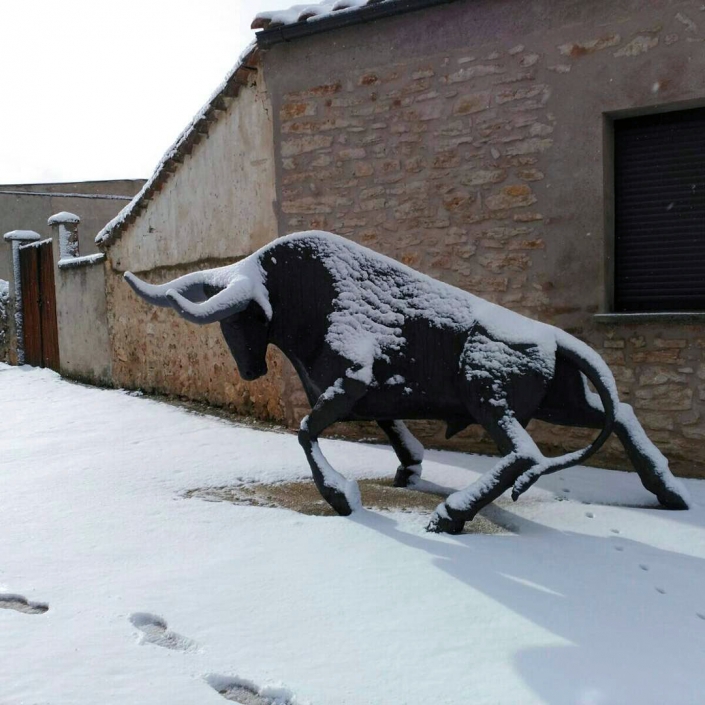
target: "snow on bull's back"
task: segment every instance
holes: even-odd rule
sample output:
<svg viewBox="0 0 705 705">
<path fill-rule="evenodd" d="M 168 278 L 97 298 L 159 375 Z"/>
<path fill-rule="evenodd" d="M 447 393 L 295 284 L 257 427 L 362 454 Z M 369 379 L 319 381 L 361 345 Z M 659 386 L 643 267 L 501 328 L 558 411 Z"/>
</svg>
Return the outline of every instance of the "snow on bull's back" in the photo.
<svg viewBox="0 0 705 705">
<path fill-rule="evenodd" d="M 423 318 L 432 326 L 468 331 L 477 323 L 489 333 L 507 342 L 534 344 L 551 368 L 555 357 L 557 329 L 525 317 L 452 286 L 420 273 L 390 258 L 331 233 L 320 231 L 310 231 L 289 235 L 275 241 L 259 254 L 284 245 L 303 249 L 320 259 L 333 278 L 337 296 L 334 302 L 327 339 L 331 346 L 362 367 L 369 367 L 374 359 L 386 359 L 388 352 L 401 349 L 405 342 L 401 331 L 405 319 Z"/>
</svg>

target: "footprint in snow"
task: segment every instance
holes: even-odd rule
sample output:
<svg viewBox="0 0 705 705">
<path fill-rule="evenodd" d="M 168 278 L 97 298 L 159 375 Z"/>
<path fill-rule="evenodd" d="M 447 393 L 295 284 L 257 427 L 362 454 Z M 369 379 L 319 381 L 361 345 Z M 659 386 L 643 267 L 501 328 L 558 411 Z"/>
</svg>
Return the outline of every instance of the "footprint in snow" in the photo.
<svg viewBox="0 0 705 705">
<path fill-rule="evenodd" d="M 148 643 L 172 650 L 189 651 L 194 650 L 197 646 L 196 642 L 190 639 L 168 629 L 166 621 L 155 615 L 148 613 L 135 613 L 130 616 L 130 621 L 142 634 L 140 643 Z"/>
<path fill-rule="evenodd" d="M 667 594 L 666 593 L 665 589 L 664 589 L 660 587 L 655 587 L 655 590 L 659 593 L 663 595 Z"/>
<path fill-rule="evenodd" d="M 48 611 L 49 607 L 47 604 L 29 601 L 23 596 L 16 594 L 0 594 L 0 608 L 6 609 L 10 609 L 27 614 L 42 614 Z"/>
<path fill-rule="evenodd" d="M 295 705 L 292 693 L 287 689 L 281 687 L 271 686 L 259 687 L 251 681 L 239 678 L 211 674 L 205 678 L 206 682 L 226 700 L 243 705 Z"/>
<path fill-rule="evenodd" d="M 639 568 L 644 571 L 649 571 L 649 566 L 646 564 L 639 564 Z"/>
</svg>

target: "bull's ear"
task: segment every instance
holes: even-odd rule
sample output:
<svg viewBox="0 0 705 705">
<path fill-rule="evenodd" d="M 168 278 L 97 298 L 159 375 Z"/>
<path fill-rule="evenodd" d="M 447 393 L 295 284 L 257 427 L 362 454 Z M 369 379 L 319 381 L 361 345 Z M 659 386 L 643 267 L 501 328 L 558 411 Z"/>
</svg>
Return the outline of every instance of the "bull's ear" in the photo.
<svg viewBox="0 0 705 705">
<path fill-rule="evenodd" d="M 208 297 L 204 289 L 204 272 L 191 273 L 170 282 L 160 285 L 153 285 L 143 281 L 129 271 L 124 273 L 124 279 L 139 296 L 152 305 L 167 307 L 172 305 L 166 294 L 171 290 L 175 291 L 190 301 L 195 302 L 205 301 Z"/>
<path fill-rule="evenodd" d="M 251 280 L 247 277 L 241 276 L 235 279 L 224 289 L 202 303 L 194 303 L 182 295 L 175 289 L 169 289 L 166 293 L 166 297 L 170 304 L 182 317 L 191 322 L 199 324 L 205 324 L 219 321 L 227 317 L 243 311 L 249 304 L 253 297 L 253 288 Z"/>
</svg>

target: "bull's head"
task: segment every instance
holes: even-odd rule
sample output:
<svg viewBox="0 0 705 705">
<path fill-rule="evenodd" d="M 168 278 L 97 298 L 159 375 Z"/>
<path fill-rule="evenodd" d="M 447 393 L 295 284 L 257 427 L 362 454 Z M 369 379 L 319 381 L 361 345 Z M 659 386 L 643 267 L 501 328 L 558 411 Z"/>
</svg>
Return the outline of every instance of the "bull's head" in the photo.
<svg viewBox="0 0 705 705">
<path fill-rule="evenodd" d="M 124 273 L 125 279 L 139 296 L 152 305 L 172 308 L 188 321 L 199 324 L 219 322 L 226 342 L 236 362 L 241 377 L 248 381 L 256 379 L 267 372 L 266 357 L 271 310 L 266 294 L 262 295 L 263 284 L 231 267 L 192 273 L 161 285 L 148 284 L 129 272 Z"/>
</svg>

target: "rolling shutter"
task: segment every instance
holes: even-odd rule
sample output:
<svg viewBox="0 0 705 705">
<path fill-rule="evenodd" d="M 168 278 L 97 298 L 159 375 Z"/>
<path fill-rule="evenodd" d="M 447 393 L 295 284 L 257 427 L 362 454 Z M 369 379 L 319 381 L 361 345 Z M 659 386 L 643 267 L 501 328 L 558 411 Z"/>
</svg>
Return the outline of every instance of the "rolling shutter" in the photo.
<svg viewBox="0 0 705 705">
<path fill-rule="evenodd" d="M 705 108 L 618 120 L 614 122 L 615 158 L 615 311 L 622 312 L 705 311 Z"/>
</svg>

